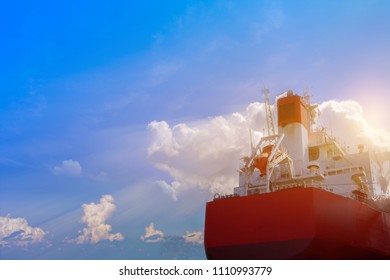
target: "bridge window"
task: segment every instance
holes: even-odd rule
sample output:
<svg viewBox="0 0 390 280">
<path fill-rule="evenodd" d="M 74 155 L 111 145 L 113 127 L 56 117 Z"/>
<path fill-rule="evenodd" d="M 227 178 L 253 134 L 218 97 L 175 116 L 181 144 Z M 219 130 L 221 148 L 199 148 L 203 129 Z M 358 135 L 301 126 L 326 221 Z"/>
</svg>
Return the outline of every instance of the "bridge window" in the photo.
<svg viewBox="0 0 390 280">
<path fill-rule="evenodd" d="M 320 152 L 320 151 L 319 147 L 309 147 L 309 161 L 311 161 L 318 160 Z"/>
</svg>

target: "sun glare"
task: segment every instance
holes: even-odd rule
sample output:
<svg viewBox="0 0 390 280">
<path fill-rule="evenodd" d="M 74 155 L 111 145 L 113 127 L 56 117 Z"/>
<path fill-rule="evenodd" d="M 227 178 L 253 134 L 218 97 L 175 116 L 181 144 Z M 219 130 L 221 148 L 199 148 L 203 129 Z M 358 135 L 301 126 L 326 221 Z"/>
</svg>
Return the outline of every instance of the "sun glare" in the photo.
<svg viewBox="0 0 390 280">
<path fill-rule="evenodd" d="M 365 84 L 354 85 L 353 89 L 349 89 L 349 94 L 351 99 L 354 99 L 359 102 L 362 107 L 363 111 L 363 116 L 367 121 L 369 126 L 374 128 L 383 129 L 390 131 L 390 124 L 387 120 L 389 119 L 389 112 L 387 104 L 390 104 L 390 89 L 382 85 L 378 85 L 379 81 L 375 83 L 372 81 Z"/>
<path fill-rule="evenodd" d="M 388 114 L 389 116 L 388 108 L 386 108 L 387 98 L 389 97 L 382 96 L 379 98 L 371 99 L 366 102 L 365 101 L 362 105 L 363 109 L 363 114 L 367 121 L 369 126 L 374 128 L 383 129 L 390 131 L 390 125 L 388 121 Z"/>
</svg>

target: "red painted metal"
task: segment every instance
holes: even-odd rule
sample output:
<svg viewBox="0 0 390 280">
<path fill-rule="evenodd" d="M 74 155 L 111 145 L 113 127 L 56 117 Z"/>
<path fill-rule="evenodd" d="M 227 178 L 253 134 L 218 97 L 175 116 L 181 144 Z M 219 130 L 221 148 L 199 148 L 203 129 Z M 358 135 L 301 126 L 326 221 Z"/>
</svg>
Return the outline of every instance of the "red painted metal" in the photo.
<svg viewBox="0 0 390 280">
<path fill-rule="evenodd" d="M 208 259 L 390 259 L 390 214 L 375 209 L 365 203 L 338 195 L 321 189 L 308 187 L 299 187 L 276 192 L 240 197 L 235 197 L 215 200 L 207 203 L 205 218 L 205 238 L 204 242 L 206 253 Z"/>
</svg>

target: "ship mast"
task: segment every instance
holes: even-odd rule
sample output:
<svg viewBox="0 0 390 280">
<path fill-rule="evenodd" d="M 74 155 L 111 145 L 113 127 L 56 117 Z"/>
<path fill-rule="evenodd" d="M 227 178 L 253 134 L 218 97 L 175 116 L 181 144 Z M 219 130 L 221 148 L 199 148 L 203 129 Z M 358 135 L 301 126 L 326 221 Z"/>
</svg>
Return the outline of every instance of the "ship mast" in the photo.
<svg viewBox="0 0 390 280">
<path fill-rule="evenodd" d="M 269 99 L 269 93 L 270 93 L 269 89 L 265 88 L 263 88 L 262 92 L 265 106 L 267 123 L 268 136 L 271 136 L 276 134 L 272 115 L 270 102 Z"/>
</svg>

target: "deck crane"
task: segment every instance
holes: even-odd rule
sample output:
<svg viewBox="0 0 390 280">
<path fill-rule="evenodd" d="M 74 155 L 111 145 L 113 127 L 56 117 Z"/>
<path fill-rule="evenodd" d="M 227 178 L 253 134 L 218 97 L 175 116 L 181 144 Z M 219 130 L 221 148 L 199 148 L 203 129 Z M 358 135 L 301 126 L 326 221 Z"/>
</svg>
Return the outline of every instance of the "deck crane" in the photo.
<svg viewBox="0 0 390 280">
<path fill-rule="evenodd" d="M 244 177 L 246 188 L 262 188 L 261 185 L 257 186 L 253 186 L 249 183 L 255 168 L 259 170 L 264 182 L 263 185 L 268 192 L 270 189 L 270 179 L 274 169 L 274 167 L 284 161 L 290 161 L 287 152 L 282 149 L 281 145 L 284 135 L 280 135 L 276 133 L 272 115 L 271 107 L 269 99 L 269 90 L 265 88 L 262 90 L 264 101 L 266 114 L 268 135 L 261 138 L 256 147 L 252 147 L 252 138 L 251 140 L 252 156 L 244 158 L 245 166 L 241 170 L 242 174 Z"/>
<path fill-rule="evenodd" d="M 270 93 L 269 89 L 265 88 L 263 88 L 262 92 L 263 96 L 266 114 L 267 124 L 268 136 L 271 136 L 276 134 L 272 115 L 270 102 L 269 99 L 269 93 Z"/>
<path fill-rule="evenodd" d="M 266 114 L 267 126 L 268 136 L 271 136 L 276 135 L 271 108 L 269 97 L 270 92 L 268 88 L 263 88 L 262 91 L 265 108 Z M 252 135 L 252 131 L 253 130 L 249 129 L 250 139 L 250 143 L 252 154 L 254 154 L 256 150 L 256 149 L 253 145 Z M 273 138 L 272 137 L 270 141 L 269 139 L 269 144 L 275 144 L 275 139 Z"/>
</svg>

